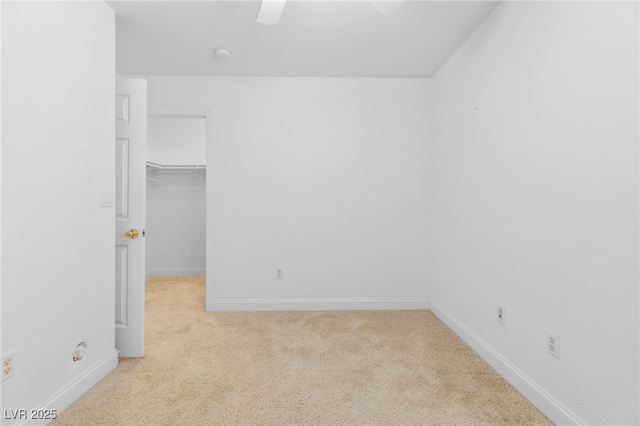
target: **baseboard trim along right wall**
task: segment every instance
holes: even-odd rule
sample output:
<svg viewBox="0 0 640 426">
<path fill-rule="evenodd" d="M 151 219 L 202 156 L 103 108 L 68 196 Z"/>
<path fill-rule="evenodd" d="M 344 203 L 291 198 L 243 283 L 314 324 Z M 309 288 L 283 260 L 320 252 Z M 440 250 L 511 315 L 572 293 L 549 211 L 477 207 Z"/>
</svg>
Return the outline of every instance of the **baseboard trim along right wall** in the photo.
<svg viewBox="0 0 640 426">
<path fill-rule="evenodd" d="M 443 310 L 439 305 L 430 302 L 431 311 L 466 343 L 482 358 L 537 408 L 557 425 L 582 425 L 586 423 L 546 392 L 521 371 L 477 335 Z"/>
</svg>

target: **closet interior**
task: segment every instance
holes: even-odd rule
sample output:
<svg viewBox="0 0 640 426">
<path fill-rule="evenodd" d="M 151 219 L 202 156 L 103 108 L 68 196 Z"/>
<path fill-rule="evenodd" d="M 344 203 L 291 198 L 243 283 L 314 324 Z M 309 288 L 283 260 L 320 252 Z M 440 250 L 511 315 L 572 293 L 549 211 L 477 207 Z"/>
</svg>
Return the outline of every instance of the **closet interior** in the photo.
<svg viewBox="0 0 640 426">
<path fill-rule="evenodd" d="M 147 173 L 146 196 L 146 277 L 169 276 L 205 275 L 206 267 L 206 234 L 205 230 L 206 218 L 206 142 L 207 120 L 203 117 L 191 117 L 149 116 L 147 127 Z"/>
</svg>

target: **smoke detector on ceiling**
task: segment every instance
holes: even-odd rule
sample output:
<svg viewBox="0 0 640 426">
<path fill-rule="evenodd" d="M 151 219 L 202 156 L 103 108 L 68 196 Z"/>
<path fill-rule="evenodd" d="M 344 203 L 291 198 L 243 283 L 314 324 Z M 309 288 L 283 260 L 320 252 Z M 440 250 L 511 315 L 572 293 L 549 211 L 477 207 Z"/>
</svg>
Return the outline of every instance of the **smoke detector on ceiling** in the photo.
<svg viewBox="0 0 640 426">
<path fill-rule="evenodd" d="M 219 59 L 224 60 L 225 60 L 231 57 L 231 54 L 228 50 L 224 49 L 218 49 L 214 51 L 214 56 Z"/>
</svg>

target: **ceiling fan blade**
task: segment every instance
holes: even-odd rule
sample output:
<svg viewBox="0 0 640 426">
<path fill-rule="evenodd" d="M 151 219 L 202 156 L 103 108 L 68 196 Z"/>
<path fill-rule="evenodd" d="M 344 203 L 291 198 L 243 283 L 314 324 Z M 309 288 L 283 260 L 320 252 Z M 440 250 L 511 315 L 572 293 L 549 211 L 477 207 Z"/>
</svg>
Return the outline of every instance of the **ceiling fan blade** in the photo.
<svg viewBox="0 0 640 426">
<path fill-rule="evenodd" d="M 278 23 L 280 19 L 286 0 L 263 0 L 257 17 L 257 22 L 266 25 L 270 25 Z"/>
<path fill-rule="evenodd" d="M 372 5 L 383 15 L 387 15 L 397 10 L 402 4 L 403 0 L 369 0 Z"/>
</svg>

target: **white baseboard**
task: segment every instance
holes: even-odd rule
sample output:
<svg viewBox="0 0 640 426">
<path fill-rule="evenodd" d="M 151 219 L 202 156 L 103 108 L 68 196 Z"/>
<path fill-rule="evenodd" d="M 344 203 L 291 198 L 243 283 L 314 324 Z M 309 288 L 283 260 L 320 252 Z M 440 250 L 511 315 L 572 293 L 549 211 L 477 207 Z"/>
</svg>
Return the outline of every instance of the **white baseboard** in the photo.
<svg viewBox="0 0 640 426">
<path fill-rule="evenodd" d="M 44 412 L 55 410 L 58 415 L 61 413 L 91 388 L 117 367 L 118 363 L 118 352 L 114 350 L 114 352 L 106 357 L 82 375 L 78 377 L 68 386 L 55 395 L 39 407 L 38 410 L 44 410 Z M 18 423 L 21 425 L 47 425 L 51 420 L 39 420 L 33 419 Z"/>
<path fill-rule="evenodd" d="M 157 276 L 206 276 L 206 268 L 164 268 L 162 269 L 156 269 L 152 271 L 146 273 L 147 279 Z"/>
<path fill-rule="evenodd" d="M 429 309 L 429 301 L 422 299 L 414 299 L 410 298 L 402 299 L 363 299 L 333 298 L 321 299 L 290 299 L 284 300 L 262 299 L 218 299 L 207 305 L 207 309 L 211 311 L 223 312 L 238 311 L 300 311 L 323 310 L 420 310 Z"/>
<path fill-rule="evenodd" d="M 553 398 L 522 372 L 508 361 L 504 357 L 456 319 L 447 313 L 434 302 L 430 302 L 432 312 L 460 337 L 482 358 L 527 399 L 553 422 L 557 425 L 584 425 L 585 422 Z"/>
</svg>

